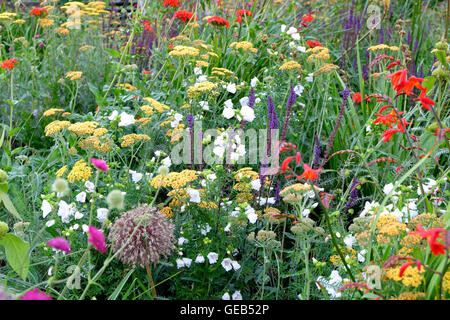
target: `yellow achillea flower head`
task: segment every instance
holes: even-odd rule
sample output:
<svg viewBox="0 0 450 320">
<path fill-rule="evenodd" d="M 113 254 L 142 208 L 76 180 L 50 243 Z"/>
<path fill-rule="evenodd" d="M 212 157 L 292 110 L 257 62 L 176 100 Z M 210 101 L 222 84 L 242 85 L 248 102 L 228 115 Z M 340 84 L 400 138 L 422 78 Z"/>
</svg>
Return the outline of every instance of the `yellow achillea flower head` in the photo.
<svg viewBox="0 0 450 320">
<path fill-rule="evenodd" d="M 107 138 L 105 143 L 101 142 L 99 137 L 95 136 L 90 136 L 78 142 L 78 145 L 84 150 L 95 150 L 104 153 L 106 153 L 110 151 L 113 144 L 113 141 Z"/>
<path fill-rule="evenodd" d="M 77 161 L 71 171 L 68 175 L 67 179 L 71 182 L 85 181 L 85 180 L 89 179 L 92 174 L 92 169 L 89 167 L 84 159 L 80 159 L 82 160 Z"/>
<path fill-rule="evenodd" d="M 125 89 L 127 91 L 135 91 L 139 89 L 135 87 L 128 83 L 123 83 L 125 84 L 116 84 L 116 87 L 119 87 Z"/>
<path fill-rule="evenodd" d="M 281 66 L 280 66 L 279 70 L 291 70 L 295 69 L 299 70 L 301 69 L 301 65 L 298 62 L 294 61 L 287 61 Z"/>
<path fill-rule="evenodd" d="M 217 88 L 217 85 L 213 83 L 208 81 L 204 81 L 196 84 L 193 86 L 189 87 L 187 91 L 188 97 L 192 97 L 197 96 L 202 93 L 209 92 Z"/>
<path fill-rule="evenodd" d="M 72 124 L 68 121 L 63 121 L 57 120 L 48 124 L 44 129 L 46 136 L 50 136 L 66 128 Z"/>
<path fill-rule="evenodd" d="M 71 71 L 67 72 L 67 73 L 65 77 L 66 79 L 68 78 L 72 81 L 79 80 L 82 76 L 83 73 L 79 71 Z"/>
<path fill-rule="evenodd" d="M 170 107 L 166 105 L 161 103 L 156 100 L 149 97 L 144 97 L 143 100 L 149 102 L 150 104 L 157 112 L 162 113 L 162 112 L 170 110 Z M 141 108 L 141 110 L 145 111 Z"/>
<path fill-rule="evenodd" d="M 65 165 L 56 172 L 56 177 L 60 178 L 60 176 L 61 178 L 68 169 L 67 166 Z"/>
<path fill-rule="evenodd" d="M 22 19 L 18 19 L 12 22 L 14 24 L 24 24 L 26 21 Z"/>
<path fill-rule="evenodd" d="M 93 136 L 100 137 L 106 134 L 109 131 L 105 128 L 98 128 L 93 131 Z"/>
<path fill-rule="evenodd" d="M 165 206 L 167 207 L 163 207 L 160 211 L 160 213 L 166 215 L 166 217 L 170 218 L 173 217 L 173 213 L 172 208 Z"/>
<path fill-rule="evenodd" d="M 416 265 L 410 265 L 405 271 L 402 277 L 399 277 L 400 266 L 390 268 L 386 270 L 386 278 L 399 282 L 401 282 L 406 286 L 417 287 L 422 284 L 423 280 L 423 273 L 425 273 L 425 268 L 422 267 L 420 271 L 418 269 Z"/>
<path fill-rule="evenodd" d="M 67 34 L 71 31 L 69 29 L 62 27 L 58 28 L 54 30 L 59 34 Z"/>
<path fill-rule="evenodd" d="M 200 54 L 200 50 L 193 47 L 179 45 L 177 46 L 176 46 L 169 52 L 169 56 L 178 57 L 188 56 L 195 57 L 199 55 Z"/>
<path fill-rule="evenodd" d="M 44 117 L 48 117 L 53 115 L 57 113 L 57 112 L 61 112 L 65 110 L 64 109 L 56 108 L 51 108 L 47 110 L 46 110 L 43 114 Z"/>
<path fill-rule="evenodd" d="M 388 49 L 392 51 L 398 51 L 399 49 L 399 47 L 395 46 L 389 46 L 385 44 L 380 44 L 378 45 L 372 46 L 367 49 L 367 51 L 371 52 L 372 51 L 383 50 Z"/>
<path fill-rule="evenodd" d="M 254 48 L 252 43 L 251 43 L 247 41 L 242 41 L 240 42 L 234 42 L 229 45 L 230 48 L 233 48 L 237 50 L 242 49 L 245 51 L 249 51 L 253 53 L 257 53 L 258 51 L 258 49 Z"/>
<path fill-rule="evenodd" d="M 140 108 L 145 114 L 149 116 L 153 115 L 154 111 L 152 107 L 148 105 L 143 105 L 145 106 L 141 106 Z"/>
<path fill-rule="evenodd" d="M 47 19 L 43 18 L 45 19 L 40 19 L 39 21 L 39 25 L 44 28 L 49 27 L 54 25 L 54 20 L 50 19 Z"/>
<path fill-rule="evenodd" d="M 340 68 L 336 65 L 327 63 L 325 63 L 316 71 L 315 71 L 313 75 L 316 76 L 324 73 L 328 73 L 332 71 L 333 70 L 339 69 Z"/>
<path fill-rule="evenodd" d="M 145 141 L 149 141 L 150 139 L 150 137 L 148 135 L 144 134 L 136 134 L 132 133 L 134 134 L 129 134 L 122 137 L 122 141 L 121 146 L 123 147 L 127 147 L 138 142 L 145 140 Z"/>
<path fill-rule="evenodd" d="M 85 122 L 77 123 L 73 124 L 68 127 L 68 130 L 80 136 L 84 135 L 93 134 L 94 130 L 97 128 L 98 124 L 99 123 L 91 121 L 87 121 Z"/>
<path fill-rule="evenodd" d="M 209 63 L 205 61 L 201 60 L 197 60 L 196 63 L 196 67 L 208 67 L 209 65 Z"/>
</svg>

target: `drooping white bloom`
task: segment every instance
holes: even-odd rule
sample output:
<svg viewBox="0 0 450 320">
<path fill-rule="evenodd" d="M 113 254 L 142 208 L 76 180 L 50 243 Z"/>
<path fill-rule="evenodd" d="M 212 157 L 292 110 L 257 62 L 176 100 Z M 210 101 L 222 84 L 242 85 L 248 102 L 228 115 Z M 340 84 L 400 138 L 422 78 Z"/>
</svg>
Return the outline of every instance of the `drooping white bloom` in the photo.
<svg viewBox="0 0 450 320">
<path fill-rule="evenodd" d="M 364 249 L 360 251 L 357 255 L 358 261 L 362 263 L 366 262 L 365 261 L 365 258 L 366 250 Z"/>
<path fill-rule="evenodd" d="M 229 222 L 224 229 L 225 232 L 229 232 L 230 231 L 231 225 Z"/>
<path fill-rule="evenodd" d="M 209 105 L 207 101 L 200 101 L 199 104 L 202 108 L 203 110 L 208 111 L 209 109 Z"/>
<path fill-rule="evenodd" d="M 232 296 L 232 299 L 235 300 L 242 300 L 243 298 L 240 292 L 241 291 L 235 291 Z"/>
<path fill-rule="evenodd" d="M 230 258 L 227 258 L 223 259 L 221 264 L 224 269 L 228 272 L 229 271 L 233 268 L 232 265 L 232 260 Z"/>
<path fill-rule="evenodd" d="M 257 221 L 258 217 L 254 209 L 249 206 L 245 209 L 245 210 L 247 217 L 248 218 L 250 223 L 253 224 Z"/>
<path fill-rule="evenodd" d="M 199 83 L 207 81 L 207 77 L 206 75 L 202 75 L 198 77 L 196 83 Z"/>
<path fill-rule="evenodd" d="M 207 180 L 212 181 L 213 181 L 217 178 L 215 174 L 208 174 L 206 177 Z"/>
<path fill-rule="evenodd" d="M 180 237 L 178 240 L 178 245 L 183 245 L 183 244 L 188 242 L 188 239 L 184 238 L 185 237 Z"/>
<path fill-rule="evenodd" d="M 252 122 L 255 118 L 255 113 L 253 109 L 251 107 L 247 106 L 243 106 L 240 112 L 244 120 L 248 122 Z"/>
<path fill-rule="evenodd" d="M 110 121 L 114 121 L 119 115 L 117 110 L 114 110 L 108 118 Z"/>
<path fill-rule="evenodd" d="M 195 262 L 198 263 L 203 263 L 205 262 L 205 258 L 201 255 L 200 254 L 196 257 Z"/>
<path fill-rule="evenodd" d="M 187 192 L 190 196 L 190 202 L 199 203 L 201 202 L 200 195 L 199 191 L 195 189 L 187 189 Z"/>
<path fill-rule="evenodd" d="M 353 244 L 356 242 L 356 238 L 352 235 L 350 235 L 352 234 L 348 235 L 344 238 L 344 242 L 349 249 L 352 249 Z"/>
<path fill-rule="evenodd" d="M 168 168 L 170 167 L 172 163 L 170 157 L 167 157 L 162 160 L 163 166 L 167 167 Z"/>
<path fill-rule="evenodd" d="M 307 77 L 304 79 L 308 82 L 313 82 L 313 73 L 309 73 Z"/>
<path fill-rule="evenodd" d="M 225 292 L 222 297 L 222 300 L 230 300 L 231 298 L 229 293 L 227 292 Z"/>
<path fill-rule="evenodd" d="M 76 201 L 84 203 L 86 200 L 86 192 L 82 191 L 84 192 L 80 192 L 76 197 Z"/>
<path fill-rule="evenodd" d="M 106 208 L 98 208 L 97 211 L 97 218 L 100 223 L 104 223 L 107 219 L 108 218 L 109 210 Z"/>
<path fill-rule="evenodd" d="M 297 33 L 293 33 L 291 36 L 293 40 L 300 40 L 300 36 L 299 33 L 295 32 Z"/>
<path fill-rule="evenodd" d="M 295 33 L 297 33 L 297 29 L 294 27 L 290 27 L 286 33 L 289 35 L 291 35 Z"/>
<path fill-rule="evenodd" d="M 95 184 L 89 181 L 86 181 L 84 185 L 86 189 L 87 194 L 88 193 L 90 193 L 94 192 L 95 186 Z"/>
<path fill-rule="evenodd" d="M 235 113 L 234 109 L 227 107 L 225 107 L 222 114 L 226 119 L 230 119 L 234 117 Z"/>
<path fill-rule="evenodd" d="M 306 47 L 302 46 L 297 46 L 297 49 L 298 51 L 303 53 L 306 52 Z"/>
<path fill-rule="evenodd" d="M 249 97 L 244 97 L 239 100 L 239 101 L 242 107 L 247 106 L 248 106 L 249 101 Z"/>
<path fill-rule="evenodd" d="M 143 174 L 132 170 L 129 170 L 129 172 L 132 176 L 132 181 L 135 183 L 139 182 L 143 177 Z"/>
<path fill-rule="evenodd" d="M 52 220 L 47 221 L 45 225 L 47 226 L 45 227 L 50 227 L 54 225 L 55 224 L 55 220 L 54 219 L 50 219 Z"/>
<path fill-rule="evenodd" d="M 253 190 L 259 191 L 261 187 L 261 184 L 260 179 L 256 179 L 252 181 L 251 181 L 250 185 Z"/>
<path fill-rule="evenodd" d="M 299 84 L 294 87 L 294 91 L 296 94 L 296 95 L 300 96 L 304 90 L 304 87 L 301 85 Z"/>
<path fill-rule="evenodd" d="M 232 261 L 231 264 L 232 262 L 232 266 L 235 271 L 241 268 L 241 265 L 236 261 Z"/>
<path fill-rule="evenodd" d="M 236 85 L 233 83 L 229 83 L 227 86 L 227 91 L 233 94 L 236 93 L 237 89 L 236 90 Z"/>
<path fill-rule="evenodd" d="M 68 205 L 65 201 L 61 200 L 60 201 L 58 205 L 59 205 L 58 213 L 58 216 L 60 216 L 63 223 L 69 223 L 70 221 L 71 216 L 73 216 L 76 210 L 76 209 L 73 204 Z"/>
<path fill-rule="evenodd" d="M 201 228 L 201 234 L 204 235 L 205 235 L 211 231 L 211 226 L 210 228 L 209 224 L 206 224 L 205 228 Z"/>
<path fill-rule="evenodd" d="M 218 258 L 218 254 L 214 252 L 210 252 L 207 256 L 208 259 L 210 264 L 215 264 L 217 262 Z"/>
<path fill-rule="evenodd" d="M 283 34 L 286 30 L 286 28 L 287 26 L 283 24 L 282 26 L 281 24 L 281 31 Z"/>
<path fill-rule="evenodd" d="M 258 79 L 259 78 L 256 77 L 252 78 L 250 83 L 251 87 L 254 87 L 252 88 L 256 87 L 258 80 Z"/>
<path fill-rule="evenodd" d="M 176 260 L 177 266 L 178 270 L 179 269 L 184 267 L 185 265 L 185 261 L 184 263 L 183 259 L 178 259 Z"/>
<path fill-rule="evenodd" d="M 203 74 L 202 73 L 202 69 L 198 67 L 195 67 L 194 70 L 194 74 L 199 75 Z"/>
<path fill-rule="evenodd" d="M 182 258 L 182 260 L 184 264 L 184 266 L 188 267 L 189 268 L 192 262 L 192 259 L 188 258 Z"/>
<path fill-rule="evenodd" d="M 47 200 L 43 200 L 42 204 L 41 209 L 43 213 L 43 218 L 46 218 L 48 214 L 52 211 L 52 208 L 50 204 Z"/>
<path fill-rule="evenodd" d="M 120 121 L 118 125 L 122 127 L 130 125 L 135 123 L 135 120 L 134 115 L 128 114 L 126 112 L 122 112 L 120 115 Z"/>
</svg>

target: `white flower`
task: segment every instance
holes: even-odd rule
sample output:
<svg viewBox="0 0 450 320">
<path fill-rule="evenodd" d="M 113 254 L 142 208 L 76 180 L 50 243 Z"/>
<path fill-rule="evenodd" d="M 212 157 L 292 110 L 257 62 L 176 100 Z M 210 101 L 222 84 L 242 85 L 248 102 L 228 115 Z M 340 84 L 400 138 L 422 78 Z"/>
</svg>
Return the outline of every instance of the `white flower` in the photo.
<svg viewBox="0 0 450 320">
<path fill-rule="evenodd" d="M 63 223 L 69 223 L 70 221 L 70 217 L 75 213 L 76 209 L 73 204 L 68 205 L 65 201 L 61 200 L 59 203 L 58 216 L 60 216 Z"/>
<path fill-rule="evenodd" d="M 86 189 L 87 194 L 88 193 L 90 193 L 94 192 L 95 186 L 95 184 L 89 181 L 86 181 L 84 185 Z"/>
<path fill-rule="evenodd" d="M 48 221 L 47 221 L 45 225 L 47 226 L 45 227 L 50 227 L 54 225 L 55 224 L 55 220 L 53 219 Z"/>
<path fill-rule="evenodd" d="M 235 116 L 235 112 L 232 108 L 226 107 L 225 107 L 222 114 L 226 119 L 230 119 Z"/>
<path fill-rule="evenodd" d="M 232 296 L 232 300 L 241 300 L 243 299 L 241 294 L 240 291 L 235 291 Z"/>
<path fill-rule="evenodd" d="M 306 47 L 302 46 L 297 46 L 297 49 L 298 51 L 303 53 L 306 52 Z"/>
<path fill-rule="evenodd" d="M 207 180 L 212 181 L 213 181 L 217 178 L 215 174 L 209 174 L 206 176 Z"/>
<path fill-rule="evenodd" d="M 209 110 L 209 106 L 207 101 L 200 101 L 199 104 L 202 108 L 203 110 L 207 111 Z"/>
<path fill-rule="evenodd" d="M 231 264 L 232 262 L 232 266 L 235 271 L 241 268 L 240 264 L 236 261 L 232 261 Z"/>
<path fill-rule="evenodd" d="M 114 121 L 118 116 L 118 111 L 116 110 L 114 110 L 108 118 L 110 121 Z"/>
<path fill-rule="evenodd" d="M 85 224 L 82 225 L 82 229 L 86 234 L 89 230 L 89 226 Z"/>
<path fill-rule="evenodd" d="M 247 218 L 248 218 L 250 223 L 253 224 L 257 221 L 258 216 L 253 209 L 253 212 L 247 213 Z"/>
<path fill-rule="evenodd" d="M 97 218 L 100 223 L 104 223 L 107 219 L 108 218 L 109 210 L 106 208 L 100 208 L 98 209 L 97 210 Z"/>
<path fill-rule="evenodd" d="M 229 222 L 224 229 L 225 232 L 229 232 L 230 231 L 231 225 Z"/>
<path fill-rule="evenodd" d="M 255 118 L 255 113 L 253 109 L 251 107 L 247 106 L 243 106 L 240 112 L 244 120 L 248 122 L 252 122 Z"/>
<path fill-rule="evenodd" d="M 248 106 L 249 101 L 249 97 L 244 97 L 239 100 L 239 101 L 242 107 L 247 106 Z"/>
<path fill-rule="evenodd" d="M 227 91 L 233 94 L 236 93 L 237 89 L 236 90 L 236 85 L 233 83 L 229 83 L 227 86 Z"/>
<path fill-rule="evenodd" d="M 201 230 L 201 234 L 204 235 L 205 235 L 211 231 L 211 226 L 210 228 L 209 224 L 206 224 L 206 226 L 203 230 L 203 227 Z"/>
<path fill-rule="evenodd" d="M 168 168 L 170 167 L 172 163 L 170 157 L 167 157 L 162 160 L 163 164 L 163 166 L 167 167 Z"/>
<path fill-rule="evenodd" d="M 352 249 L 353 244 L 356 242 L 356 238 L 352 235 L 350 235 L 352 234 L 348 235 L 344 238 L 344 242 L 349 249 Z"/>
<path fill-rule="evenodd" d="M 231 299 L 229 293 L 227 292 L 225 292 L 222 297 L 222 300 L 230 300 Z"/>
<path fill-rule="evenodd" d="M 176 260 L 177 266 L 178 270 L 179 269 L 184 267 L 185 265 L 185 261 L 184 263 L 183 259 L 178 259 Z"/>
<path fill-rule="evenodd" d="M 257 77 L 253 77 L 255 78 L 252 78 L 250 83 L 251 87 L 256 87 L 258 81 Z"/>
<path fill-rule="evenodd" d="M 297 33 L 297 29 L 294 27 L 290 27 L 286 33 L 289 35 L 291 35 L 295 33 Z"/>
<path fill-rule="evenodd" d="M 297 33 L 293 33 L 291 36 L 293 40 L 300 40 L 300 35 Z"/>
<path fill-rule="evenodd" d="M 215 264 L 217 262 L 218 258 L 218 254 L 214 252 L 210 252 L 207 256 L 208 259 L 210 264 Z"/>
<path fill-rule="evenodd" d="M 285 31 L 287 26 L 283 24 L 282 26 L 281 24 L 281 32 L 284 33 Z"/>
<path fill-rule="evenodd" d="M 207 77 L 206 75 L 202 75 L 198 77 L 196 82 L 199 83 L 207 81 Z"/>
<path fill-rule="evenodd" d="M 305 217 L 309 217 L 310 211 L 310 209 L 304 209 L 302 212 L 302 216 Z"/>
<path fill-rule="evenodd" d="M 365 258 L 366 250 L 364 249 L 360 251 L 357 255 L 358 261 L 362 263 L 365 262 Z"/>
<path fill-rule="evenodd" d="M 251 181 L 250 185 L 253 190 L 259 191 L 261 187 L 261 184 L 260 179 L 256 179 L 252 181 Z"/>
<path fill-rule="evenodd" d="M 304 79 L 308 82 L 313 82 L 313 73 L 309 73 L 307 77 Z"/>
<path fill-rule="evenodd" d="M 340 238 L 341 236 L 342 235 L 338 232 L 335 233 L 335 234 L 337 238 Z"/>
<path fill-rule="evenodd" d="M 82 218 L 84 216 L 81 212 L 77 211 L 74 216 L 75 219 L 78 220 Z"/>
<path fill-rule="evenodd" d="M 86 192 L 82 191 L 84 192 L 80 192 L 76 197 L 76 201 L 84 203 L 86 200 Z"/>
<path fill-rule="evenodd" d="M 229 271 L 233 268 L 232 265 L 232 260 L 230 258 L 227 258 L 223 259 L 221 264 L 224 269 L 228 272 Z"/>
<path fill-rule="evenodd" d="M 126 112 L 122 112 L 120 115 L 120 121 L 118 125 L 121 126 L 121 127 L 130 125 L 135 123 L 134 115 L 127 114 Z"/>
<path fill-rule="evenodd" d="M 342 282 L 342 278 L 337 270 L 333 270 L 331 273 L 330 278 L 330 284 L 334 284 L 337 285 L 341 283 Z"/>
<path fill-rule="evenodd" d="M 205 258 L 201 255 L 198 255 L 195 260 L 196 263 L 203 263 L 205 262 Z"/>
<path fill-rule="evenodd" d="M 188 258 L 184 258 L 182 259 L 183 261 L 185 266 L 189 268 L 192 262 L 192 259 Z"/>
<path fill-rule="evenodd" d="M 294 91 L 296 94 L 296 95 L 300 96 L 304 90 L 304 87 L 301 85 L 299 84 L 294 87 Z"/>
<path fill-rule="evenodd" d="M 194 189 L 187 189 L 187 192 L 190 196 L 190 202 L 199 203 L 201 202 L 200 195 L 199 191 Z"/>
<path fill-rule="evenodd" d="M 139 182 L 143 177 L 143 174 L 132 170 L 129 170 L 129 172 L 132 176 L 132 181 L 135 183 Z"/>
<path fill-rule="evenodd" d="M 201 68 L 197 67 L 194 68 L 194 73 L 197 75 L 201 75 L 202 73 L 202 72 Z"/>
<path fill-rule="evenodd" d="M 46 217 L 52 210 L 52 208 L 50 204 L 47 200 L 43 200 L 42 204 L 41 209 L 43 213 L 43 218 L 47 218 Z"/>
<path fill-rule="evenodd" d="M 178 245 L 183 245 L 183 244 L 188 242 L 188 239 L 184 238 L 185 237 L 180 237 L 178 240 Z"/>
</svg>

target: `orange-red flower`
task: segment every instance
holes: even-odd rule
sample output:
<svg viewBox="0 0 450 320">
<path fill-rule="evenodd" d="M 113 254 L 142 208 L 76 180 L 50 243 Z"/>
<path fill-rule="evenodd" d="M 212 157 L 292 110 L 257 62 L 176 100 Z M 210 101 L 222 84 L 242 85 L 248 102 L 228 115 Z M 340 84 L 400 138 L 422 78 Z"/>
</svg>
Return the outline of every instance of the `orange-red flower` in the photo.
<svg viewBox="0 0 450 320">
<path fill-rule="evenodd" d="M 425 87 L 421 92 L 420 97 L 413 100 L 416 101 L 420 101 L 422 105 L 422 108 L 428 110 L 428 111 L 431 110 L 430 105 L 434 106 L 435 104 L 435 102 L 427 97 L 425 96 L 426 92 L 426 91 Z"/>
<path fill-rule="evenodd" d="M 282 171 L 286 171 L 289 167 L 288 167 L 290 162 L 294 159 L 294 156 L 290 156 L 288 157 L 282 162 L 281 169 Z"/>
<path fill-rule="evenodd" d="M 177 10 L 179 11 L 175 12 L 174 16 L 182 21 L 186 22 L 191 20 L 192 19 L 195 21 L 197 21 L 197 19 L 194 14 L 194 13 L 189 11 L 183 10 Z"/>
<path fill-rule="evenodd" d="M 241 10 L 237 10 L 236 15 L 239 16 L 252 16 L 252 15 L 251 11 L 243 9 L 239 9 Z"/>
<path fill-rule="evenodd" d="M 214 17 L 210 17 L 207 21 L 209 23 L 216 26 L 224 26 L 229 29 L 230 25 L 228 21 L 228 20 L 222 17 L 216 16 L 212 16 Z"/>
<path fill-rule="evenodd" d="M 361 103 L 361 101 L 362 97 L 360 92 L 357 92 L 353 95 L 352 100 L 357 103 Z"/>
<path fill-rule="evenodd" d="M 315 170 L 311 168 L 310 168 L 308 164 L 304 163 L 303 165 L 304 169 L 304 173 L 297 178 L 297 180 L 304 178 L 302 179 L 304 179 L 313 181 L 319 177 L 318 171 L 319 172 L 323 169 L 319 169 Z"/>
<path fill-rule="evenodd" d="M 5 70 L 7 69 L 12 70 L 14 67 L 16 62 L 20 61 L 19 60 L 14 58 L 10 58 L 10 59 L 5 60 L 2 62 L 0 61 L 1 68 Z"/>
<path fill-rule="evenodd" d="M 30 15 L 35 15 L 35 16 L 43 18 L 47 16 L 48 12 L 47 9 L 43 8 L 35 7 L 30 11 Z"/>
<path fill-rule="evenodd" d="M 405 132 L 405 126 L 411 123 L 412 122 L 407 122 L 403 119 L 401 119 L 397 121 L 397 128 L 399 129 L 395 129 L 385 130 L 381 136 L 383 138 L 383 142 L 386 142 L 390 140 L 395 133 L 400 132 Z"/>
<path fill-rule="evenodd" d="M 395 123 L 397 120 L 397 113 L 400 115 L 404 113 L 404 112 L 396 112 L 394 109 L 389 112 L 388 114 L 384 115 L 381 114 L 381 108 L 380 110 L 380 114 L 376 114 L 374 115 L 378 118 L 373 121 L 374 124 L 380 123 L 386 125 L 390 128 L 392 128 L 392 127 L 391 123 Z"/>
<path fill-rule="evenodd" d="M 143 26 L 144 24 L 144 29 L 147 31 L 152 31 L 151 25 L 150 21 L 146 20 L 142 20 Z"/>
<path fill-rule="evenodd" d="M 417 231 L 411 232 L 408 233 L 411 234 L 417 234 L 421 236 L 422 238 L 426 238 L 433 254 L 436 255 L 445 254 L 445 249 L 443 244 L 437 241 L 437 239 L 442 238 L 444 237 L 445 231 L 444 229 L 440 228 L 433 228 L 426 230 L 425 231 L 419 223 L 416 228 Z"/>
<path fill-rule="evenodd" d="M 169 6 L 173 7 L 177 7 L 182 5 L 181 1 L 175 0 L 164 0 L 164 5 L 165 7 Z"/>
<path fill-rule="evenodd" d="M 322 47 L 322 44 L 318 41 L 312 40 L 308 40 L 306 41 L 308 46 L 311 48 L 318 47 L 316 46 Z"/>
</svg>

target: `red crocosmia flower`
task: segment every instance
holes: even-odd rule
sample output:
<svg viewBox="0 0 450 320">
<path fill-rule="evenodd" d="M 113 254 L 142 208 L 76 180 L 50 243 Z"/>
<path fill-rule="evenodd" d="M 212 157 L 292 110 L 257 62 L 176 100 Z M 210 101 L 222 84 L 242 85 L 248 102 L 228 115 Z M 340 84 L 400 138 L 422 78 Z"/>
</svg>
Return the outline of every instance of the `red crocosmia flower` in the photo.
<svg viewBox="0 0 450 320">
<path fill-rule="evenodd" d="M 42 18 L 46 17 L 48 13 L 47 9 L 43 8 L 36 7 L 31 10 L 30 15 L 34 15 L 38 17 Z"/>
<path fill-rule="evenodd" d="M 241 10 L 237 10 L 236 14 L 238 17 L 247 16 L 249 17 L 253 15 L 252 14 L 251 11 L 243 9 L 239 9 Z"/>
<path fill-rule="evenodd" d="M 431 110 L 430 105 L 433 106 L 435 105 L 435 103 L 434 101 L 430 99 L 425 96 L 426 92 L 426 89 L 425 89 L 423 90 L 422 90 L 420 95 L 419 98 L 414 99 L 414 101 L 420 101 L 422 105 L 422 108 L 427 110 L 429 111 Z"/>
<path fill-rule="evenodd" d="M 386 69 L 389 70 L 395 66 L 399 65 L 401 62 L 400 60 L 396 60 L 398 61 L 393 62 L 388 65 Z"/>
<path fill-rule="evenodd" d="M 56 249 L 64 251 L 67 253 L 71 253 L 69 252 L 71 251 L 69 242 L 65 239 L 61 237 L 57 237 L 52 239 L 47 242 L 47 245 Z"/>
<path fill-rule="evenodd" d="M 142 74 L 149 75 L 151 74 L 151 71 L 145 71 L 145 70 L 141 72 Z"/>
<path fill-rule="evenodd" d="M 352 100 L 357 103 L 361 103 L 361 93 L 359 92 L 357 92 L 353 95 Z"/>
<path fill-rule="evenodd" d="M 420 90 L 425 90 L 421 84 L 421 83 L 425 79 L 412 76 L 408 79 L 406 86 L 405 84 L 404 90 L 407 95 L 411 95 L 411 92 L 414 87 L 416 87 Z"/>
<path fill-rule="evenodd" d="M 182 5 L 181 1 L 175 0 L 164 0 L 164 6 L 166 7 L 168 6 L 173 7 L 177 7 Z"/>
<path fill-rule="evenodd" d="M 408 82 L 407 81 L 407 69 L 403 69 L 391 74 L 387 75 L 386 78 L 390 78 L 394 90 L 399 94 L 404 89 Z"/>
<path fill-rule="evenodd" d="M 436 255 L 445 254 L 445 246 L 436 240 L 443 237 L 445 233 L 445 230 L 441 228 L 433 228 L 426 230 L 425 231 L 419 223 L 416 228 L 417 231 L 411 232 L 408 233 L 411 234 L 417 234 L 421 236 L 422 238 L 426 238 L 433 254 Z"/>
<path fill-rule="evenodd" d="M 0 61 L 1 68 L 5 70 L 7 69 L 12 70 L 14 67 L 16 62 L 20 61 L 19 60 L 14 58 L 10 58 L 10 59 L 5 60 L 2 62 Z"/>
<path fill-rule="evenodd" d="M 398 277 L 403 277 L 403 275 L 406 270 L 410 265 L 415 264 L 415 262 L 411 261 L 404 263 L 400 268 Z"/>
<path fill-rule="evenodd" d="M 303 21 L 301 22 L 307 23 L 311 22 L 315 19 L 314 18 L 311 14 L 307 14 L 303 16 L 301 20 Z"/>
<path fill-rule="evenodd" d="M 304 178 L 304 179 L 313 181 L 319 177 L 318 172 L 320 172 L 322 169 L 315 170 L 311 168 L 310 168 L 308 164 L 304 163 L 303 165 L 304 169 L 304 173 L 296 179 L 298 180 Z"/>
<path fill-rule="evenodd" d="M 391 123 L 395 123 L 397 120 L 397 114 L 395 110 L 392 110 L 391 112 L 385 115 L 380 114 L 376 114 L 374 115 L 378 118 L 374 120 L 373 124 L 381 123 L 388 126 L 389 128 L 393 128 L 392 127 Z M 405 112 L 398 112 L 399 115 L 403 114 Z"/>
<path fill-rule="evenodd" d="M 322 45 L 319 41 L 311 40 L 307 40 L 307 45 L 311 48 L 318 47 L 316 46 L 322 47 Z"/>
<path fill-rule="evenodd" d="M 396 171 L 397 174 L 402 168 L 405 168 L 402 166 L 398 166 L 395 171 Z"/>
<path fill-rule="evenodd" d="M 173 49 L 174 45 L 173 44 L 169 44 L 168 47 L 169 50 Z"/>
<path fill-rule="evenodd" d="M 281 169 L 282 171 L 286 171 L 288 168 L 289 163 L 294 159 L 294 156 L 289 156 L 291 157 L 287 157 L 282 163 Z"/>
<path fill-rule="evenodd" d="M 35 289 L 27 291 L 25 294 L 20 297 L 20 300 L 53 300 L 52 297 L 43 292 L 36 288 Z"/>
<path fill-rule="evenodd" d="M 152 31 L 151 25 L 150 21 L 146 20 L 142 20 L 143 26 L 144 24 L 144 29 L 147 31 Z"/>
<path fill-rule="evenodd" d="M 89 226 L 88 232 L 90 236 L 88 240 L 88 242 L 92 243 L 96 249 L 103 253 L 107 251 L 104 234 L 99 230 L 92 226 Z"/>
<path fill-rule="evenodd" d="M 195 21 L 197 21 L 197 19 L 194 14 L 194 13 L 189 11 L 183 10 L 177 10 L 179 11 L 175 12 L 174 17 L 178 18 L 179 19 L 184 22 L 190 21 L 192 19 Z"/>
<path fill-rule="evenodd" d="M 299 164 L 301 160 L 301 156 L 300 152 L 297 152 L 296 155 L 296 164 L 298 165 Z"/>
<path fill-rule="evenodd" d="M 411 124 L 411 122 L 407 122 L 403 119 L 401 119 L 397 121 L 397 127 L 398 129 L 385 130 L 381 136 L 383 138 L 383 142 L 385 142 L 389 141 L 392 137 L 392 135 L 398 132 L 405 132 L 405 126 L 409 124 Z"/>
<path fill-rule="evenodd" d="M 222 17 L 216 16 L 212 16 L 214 17 L 210 17 L 207 21 L 209 23 L 216 26 L 224 26 L 229 29 L 230 25 L 228 21 L 228 20 Z"/>
<path fill-rule="evenodd" d="M 91 158 L 90 160 L 93 165 L 99 169 L 105 172 L 108 172 L 109 169 L 107 164 L 106 161 L 99 159 Z"/>
<path fill-rule="evenodd" d="M 100 108 L 100 106 L 97 106 L 96 108 L 96 112 L 98 112 Z"/>
</svg>

